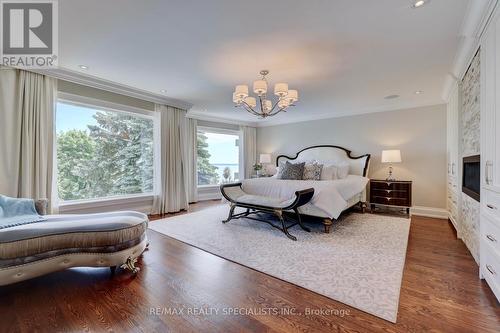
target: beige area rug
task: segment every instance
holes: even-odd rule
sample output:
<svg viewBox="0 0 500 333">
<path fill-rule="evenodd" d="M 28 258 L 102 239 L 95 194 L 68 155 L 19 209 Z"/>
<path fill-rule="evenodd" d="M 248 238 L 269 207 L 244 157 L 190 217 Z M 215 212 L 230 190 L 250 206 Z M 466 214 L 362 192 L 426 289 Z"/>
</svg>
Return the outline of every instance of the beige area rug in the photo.
<svg viewBox="0 0 500 333">
<path fill-rule="evenodd" d="M 289 232 L 297 237 L 297 241 L 290 240 L 280 231 L 273 228 L 265 223 L 244 219 L 233 220 L 226 224 L 220 222 L 227 217 L 229 206 L 223 205 L 196 212 L 151 222 L 149 228 L 217 255 L 323 295 L 392 322 L 396 322 L 400 291 L 410 224 L 410 219 L 368 214 L 349 213 L 333 224 L 331 234 L 322 233 L 322 224 L 307 224 L 313 230 L 310 234 L 295 226 Z"/>
</svg>

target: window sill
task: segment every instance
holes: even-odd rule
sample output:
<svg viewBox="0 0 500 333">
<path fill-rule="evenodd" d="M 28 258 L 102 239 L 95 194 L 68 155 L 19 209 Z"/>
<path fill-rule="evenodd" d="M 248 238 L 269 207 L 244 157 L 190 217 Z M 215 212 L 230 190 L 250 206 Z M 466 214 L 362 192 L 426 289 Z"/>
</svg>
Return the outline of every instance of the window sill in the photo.
<svg viewBox="0 0 500 333">
<path fill-rule="evenodd" d="M 117 211 L 123 204 L 132 207 L 129 209 L 134 209 L 134 207 L 145 207 L 151 205 L 154 198 L 154 194 L 150 193 L 148 194 L 144 194 L 125 196 L 121 196 L 83 200 L 73 200 L 59 203 L 59 209 L 60 213 L 90 210 L 94 211 L 107 210 L 106 208 L 111 208 L 116 207 Z"/>
</svg>

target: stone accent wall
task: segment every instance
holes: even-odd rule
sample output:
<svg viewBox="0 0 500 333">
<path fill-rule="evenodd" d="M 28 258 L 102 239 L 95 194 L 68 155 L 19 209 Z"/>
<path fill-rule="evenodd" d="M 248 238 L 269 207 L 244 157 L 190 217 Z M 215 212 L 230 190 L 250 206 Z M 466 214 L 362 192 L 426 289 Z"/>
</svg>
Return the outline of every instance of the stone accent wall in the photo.
<svg viewBox="0 0 500 333">
<path fill-rule="evenodd" d="M 468 70 L 461 83 L 461 135 L 462 157 L 470 156 L 480 154 L 480 52 L 478 52 L 472 61 Z M 461 193 L 461 204 L 460 231 L 462 239 L 468 248 L 475 260 L 479 265 L 479 249 L 480 229 L 479 225 L 480 207 L 480 203 L 476 201 L 464 193 Z"/>
</svg>

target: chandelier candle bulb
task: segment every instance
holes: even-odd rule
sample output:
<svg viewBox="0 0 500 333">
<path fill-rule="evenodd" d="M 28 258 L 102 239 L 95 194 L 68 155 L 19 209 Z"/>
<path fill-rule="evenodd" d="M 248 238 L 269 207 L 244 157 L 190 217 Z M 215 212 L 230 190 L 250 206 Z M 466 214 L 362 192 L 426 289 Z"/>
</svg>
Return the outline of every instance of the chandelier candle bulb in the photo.
<svg viewBox="0 0 500 333">
<path fill-rule="evenodd" d="M 261 96 L 267 93 L 267 82 L 264 80 L 258 80 L 253 82 L 253 90 L 256 95 Z"/>
<path fill-rule="evenodd" d="M 237 104 L 240 104 L 242 102 L 242 98 L 240 97 L 239 96 L 235 91 L 233 94 L 233 102 Z"/>
<path fill-rule="evenodd" d="M 235 93 L 242 99 L 246 98 L 248 95 L 248 86 L 246 85 L 237 85 L 235 89 Z"/>
<path fill-rule="evenodd" d="M 287 95 L 288 93 L 288 84 L 286 83 L 277 83 L 275 84 L 274 93 L 277 97 L 278 96 L 282 97 Z"/>
</svg>

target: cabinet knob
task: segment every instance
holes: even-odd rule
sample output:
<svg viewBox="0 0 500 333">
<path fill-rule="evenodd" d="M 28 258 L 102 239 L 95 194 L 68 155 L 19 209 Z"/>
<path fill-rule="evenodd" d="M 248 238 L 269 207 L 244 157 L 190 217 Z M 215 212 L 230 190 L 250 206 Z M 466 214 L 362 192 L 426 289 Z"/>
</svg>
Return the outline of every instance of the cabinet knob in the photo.
<svg viewBox="0 0 500 333">
<path fill-rule="evenodd" d="M 494 210 L 498 208 L 490 204 L 485 205 L 490 209 Z"/>
</svg>

